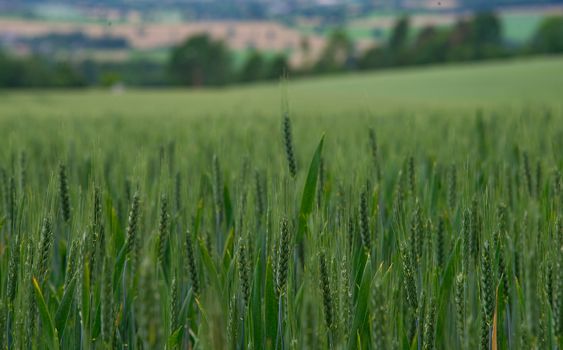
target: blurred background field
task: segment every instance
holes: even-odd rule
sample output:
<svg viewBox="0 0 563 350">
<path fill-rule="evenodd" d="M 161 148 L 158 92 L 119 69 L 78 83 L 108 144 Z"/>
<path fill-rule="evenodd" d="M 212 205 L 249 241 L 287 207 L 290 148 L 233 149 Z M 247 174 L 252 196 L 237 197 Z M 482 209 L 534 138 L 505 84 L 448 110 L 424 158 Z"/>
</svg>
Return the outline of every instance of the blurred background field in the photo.
<svg viewBox="0 0 563 350">
<path fill-rule="evenodd" d="M 563 53 L 563 0 L 493 0 L 399 0 L 389 1 L 367 0 L 342 1 L 338 0 L 295 0 L 280 2 L 265 0 L 192 1 L 172 0 L 162 2 L 109 0 L 105 1 L 0 1 L 0 88 L 157 87 L 196 87 L 237 85 L 276 80 L 285 73 L 291 78 L 309 78 L 324 75 L 430 66 L 491 60 L 503 60 L 542 55 L 557 55 Z"/>
</svg>

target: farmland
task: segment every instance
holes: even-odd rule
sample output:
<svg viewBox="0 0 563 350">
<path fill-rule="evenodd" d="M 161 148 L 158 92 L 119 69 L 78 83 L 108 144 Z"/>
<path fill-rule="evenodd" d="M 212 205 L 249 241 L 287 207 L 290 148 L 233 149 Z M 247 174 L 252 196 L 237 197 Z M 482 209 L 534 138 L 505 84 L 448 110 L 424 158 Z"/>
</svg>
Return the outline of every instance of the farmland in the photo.
<svg viewBox="0 0 563 350">
<path fill-rule="evenodd" d="M 447 109 L 472 113 L 479 107 L 504 108 L 521 108 L 527 106 L 561 108 L 560 92 L 563 88 L 563 81 L 559 73 L 563 68 L 563 58 L 553 57 L 487 63 L 431 67 L 422 69 L 353 74 L 297 80 L 291 83 L 288 93 L 292 111 L 300 117 L 326 115 L 338 116 L 344 113 L 363 114 L 402 110 L 411 113 L 422 111 Z M 279 85 L 267 83 L 214 89 L 186 90 L 181 89 L 139 90 L 126 90 L 122 95 L 103 90 L 17 91 L 0 91 L 0 112 L 2 116 L 17 114 L 33 117 L 102 117 L 106 116 L 133 117 L 170 117 L 174 118 L 195 117 L 237 117 L 237 122 L 246 121 L 248 116 L 279 117 L 281 91 Z"/>
<path fill-rule="evenodd" d="M 281 24 L 272 20 L 239 21 L 235 20 L 207 20 L 180 22 L 176 19 L 143 22 L 137 14 L 120 18 L 114 13 L 109 13 L 104 16 L 98 13 L 93 17 L 84 17 L 74 14 L 64 20 L 53 18 L 20 18 L 16 16 L 0 16 L 0 41 L 20 55 L 29 55 L 33 53 L 45 53 L 46 48 L 31 44 L 29 40 L 51 36 L 62 36 L 81 35 L 92 40 L 121 40 L 124 47 L 77 48 L 72 45 L 64 45 L 56 44 L 49 49 L 49 53 L 55 53 L 59 59 L 71 59 L 78 62 L 92 57 L 99 61 L 121 62 L 130 59 L 145 59 L 159 63 L 165 61 L 168 49 L 197 34 L 206 33 L 215 39 L 225 41 L 231 50 L 242 56 L 248 51 L 256 49 L 263 52 L 287 54 L 294 67 L 302 67 L 307 65 L 311 59 L 319 59 L 336 25 L 323 24 L 317 19 L 297 19 L 293 25 Z M 502 29 L 504 40 L 511 45 L 525 45 L 532 37 L 545 17 L 563 14 L 562 6 L 533 6 L 522 10 L 508 8 L 498 12 L 499 23 Z M 346 25 L 347 34 L 359 52 L 363 52 L 374 46 L 382 46 L 388 41 L 399 15 L 398 13 L 377 11 L 352 18 Z M 420 31 L 428 27 L 446 28 L 451 27 L 460 20 L 469 18 L 469 13 L 438 13 L 412 12 L 411 17 L 412 30 L 410 39 L 414 40 Z M 307 51 L 303 47 L 303 42 L 307 42 Z"/>
<path fill-rule="evenodd" d="M 561 102 L 563 59 L 556 57 L 336 76 L 220 89 L 166 90 L 0 91 L 0 346 L 12 349 L 248 349 L 551 349 L 563 346 L 563 178 L 563 111 Z"/>
<path fill-rule="evenodd" d="M 267 52 L 289 52 L 294 51 L 298 53 L 295 60 L 303 60 L 303 54 L 300 45 L 303 35 L 297 30 L 272 21 L 200 21 L 184 23 L 143 23 L 129 22 L 113 24 L 110 19 L 101 23 L 33 21 L 28 20 L 0 18 L 0 31 L 3 36 L 11 38 L 28 38 L 39 37 L 51 34 L 68 35 L 79 33 L 91 38 L 108 38 L 121 39 L 127 42 L 128 47 L 120 50 L 110 49 L 96 50 L 107 55 L 106 60 L 114 60 L 121 61 L 127 58 L 129 54 L 136 54 L 162 62 L 162 57 L 150 55 L 169 48 L 195 35 L 205 33 L 217 40 L 224 40 L 232 50 L 239 52 L 243 52 L 252 48 Z M 317 57 L 325 44 L 325 38 L 311 33 L 307 38 L 311 54 Z M 66 48 L 61 48 L 61 56 L 73 56 L 77 59 L 89 56 L 84 53 L 80 54 Z"/>
</svg>

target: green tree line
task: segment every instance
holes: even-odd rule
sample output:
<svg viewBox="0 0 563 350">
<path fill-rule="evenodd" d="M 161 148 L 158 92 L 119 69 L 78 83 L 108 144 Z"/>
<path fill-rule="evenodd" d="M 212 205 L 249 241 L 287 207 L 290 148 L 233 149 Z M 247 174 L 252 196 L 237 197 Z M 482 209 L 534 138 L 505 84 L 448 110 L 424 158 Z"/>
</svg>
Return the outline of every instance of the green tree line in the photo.
<svg viewBox="0 0 563 350">
<path fill-rule="evenodd" d="M 503 58 L 522 55 L 539 54 L 555 54 L 563 52 L 563 17 L 548 17 L 540 25 L 530 41 L 522 47 L 510 47 L 503 38 L 502 26 L 497 16 L 492 13 L 480 13 L 467 20 L 461 20 L 451 27 L 426 26 L 412 36 L 408 34 L 411 32 L 409 19 L 405 17 L 398 20 L 387 44 L 382 46 L 373 48 L 365 52 L 359 59 L 357 69 L 373 69 L 400 66 L 472 61 Z"/>
</svg>

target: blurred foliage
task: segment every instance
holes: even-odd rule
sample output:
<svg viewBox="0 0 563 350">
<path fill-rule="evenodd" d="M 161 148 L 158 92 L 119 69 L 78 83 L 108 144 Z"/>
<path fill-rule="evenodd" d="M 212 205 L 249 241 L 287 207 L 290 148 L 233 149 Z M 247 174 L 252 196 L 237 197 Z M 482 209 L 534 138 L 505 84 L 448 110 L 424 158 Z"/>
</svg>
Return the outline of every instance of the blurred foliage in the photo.
<svg viewBox="0 0 563 350">
<path fill-rule="evenodd" d="M 0 54 L 0 87 L 70 87 L 99 85 L 106 86 L 111 83 L 121 83 L 137 86 L 163 86 L 167 85 L 200 86 L 221 86 L 234 83 L 274 80 L 287 73 L 293 76 L 305 76 L 347 71 L 383 69 L 394 67 L 496 59 L 526 55 L 563 53 L 563 16 L 545 18 L 530 42 L 522 47 L 514 47 L 505 39 L 501 22 L 495 13 L 485 12 L 460 20 L 450 27 L 427 26 L 414 34 L 408 17 L 398 18 L 387 43 L 373 47 L 362 52 L 357 52 L 354 41 L 342 26 L 330 33 L 325 47 L 316 61 L 311 59 L 307 42 L 300 43 L 308 59 L 301 68 L 290 67 L 286 53 L 279 53 L 273 57 L 257 50 L 252 50 L 241 64 L 235 64 L 235 54 L 222 42 L 204 34 L 193 36 L 171 50 L 167 64 L 160 63 L 145 59 L 132 59 L 121 62 L 100 62 L 89 60 L 74 64 L 62 63 L 45 56 L 34 56 L 29 58 L 15 57 Z"/>
<path fill-rule="evenodd" d="M 332 33 L 324 50 L 312 71 L 320 73 L 337 71 L 347 67 L 350 67 L 353 61 L 354 51 L 354 44 L 347 34 L 345 30 L 340 28 L 332 32 Z"/>
<path fill-rule="evenodd" d="M 0 52 L 0 87 L 77 87 L 85 85 L 85 80 L 77 71 L 73 66 L 67 63 L 52 63 L 40 57 L 18 58 L 9 57 Z"/>
<path fill-rule="evenodd" d="M 559 53 L 563 52 L 563 16 L 556 17 L 554 16 L 545 19 L 540 26 L 532 41 L 532 50 L 541 53 Z"/>
<path fill-rule="evenodd" d="M 515 54 L 519 52 L 509 50 L 503 43 L 501 23 L 497 16 L 491 13 L 480 13 L 467 20 L 460 20 L 450 28 L 442 28 L 431 26 L 424 27 L 413 40 L 409 40 L 410 25 L 407 18 L 400 19 L 396 24 L 388 44 L 383 47 L 378 47 L 368 50 L 360 59 L 360 69 L 369 69 L 408 65 L 424 64 L 476 60 L 501 57 Z"/>
<path fill-rule="evenodd" d="M 230 69 L 231 59 L 228 49 L 223 42 L 214 40 L 206 35 L 198 35 L 188 39 L 182 44 L 174 48 L 171 53 L 168 69 L 173 82 L 179 83 L 185 85 L 199 86 L 204 85 L 223 85 L 231 80 L 232 73 Z"/>
</svg>

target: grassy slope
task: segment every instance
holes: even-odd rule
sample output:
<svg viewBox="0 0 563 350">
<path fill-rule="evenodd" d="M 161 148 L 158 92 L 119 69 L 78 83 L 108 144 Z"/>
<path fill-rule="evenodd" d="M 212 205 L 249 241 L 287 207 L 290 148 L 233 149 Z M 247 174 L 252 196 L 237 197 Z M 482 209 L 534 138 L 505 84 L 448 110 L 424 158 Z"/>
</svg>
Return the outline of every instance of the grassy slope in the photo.
<svg viewBox="0 0 563 350">
<path fill-rule="evenodd" d="M 473 110 L 480 107 L 516 107 L 546 105 L 555 108 L 562 108 L 560 94 L 563 89 L 563 57 L 550 58 L 539 58 L 522 61 L 511 61 L 411 69 L 405 70 L 353 74 L 292 81 L 289 86 L 289 95 L 292 108 L 295 113 L 303 115 L 371 112 L 375 113 L 396 110 L 411 112 L 423 109 Z M 278 84 L 259 84 L 211 90 L 129 90 L 119 95 L 100 90 L 62 91 L 0 91 L 0 115 L 41 115 L 96 116 L 109 114 L 139 116 L 157 116 L 236 115 L 251 114 L 278 115 L 281 92 Z"/>
</svg>

